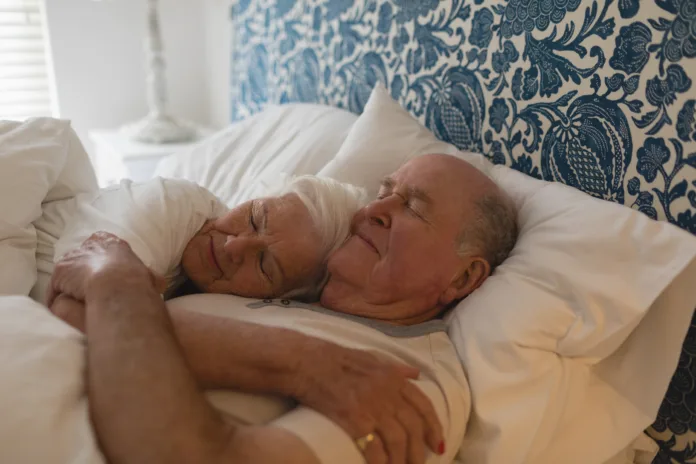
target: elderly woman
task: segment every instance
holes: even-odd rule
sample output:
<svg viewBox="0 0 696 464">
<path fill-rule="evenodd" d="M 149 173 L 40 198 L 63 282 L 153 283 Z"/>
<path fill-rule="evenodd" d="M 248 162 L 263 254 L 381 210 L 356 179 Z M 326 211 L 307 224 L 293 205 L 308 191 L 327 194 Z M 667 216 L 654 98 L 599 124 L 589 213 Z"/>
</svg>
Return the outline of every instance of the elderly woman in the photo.
<svg viewBox="0 0 696 464">
<path fill-rule="evenodd" d="M 192 293 L 221 293 L 260 298 L 284 297 L 305 300 L 316 299 L 325 279 L 327 256 L 345 241 L 349 233 L 350 218 L 366 201 L 364 190 L 334 180 L 308 176 L 282 179 L 266 197 L 252 200 L 229 209 L 206 189 L 187 181 L 171 179 L 158 179 L 140 184 L 125 182 L 118 186 L 76 198 L 69 204 L 48 211 L 37 225 L 37 230 L 48 229 L 43 223 L 50 221 L 55 224 L 57 216 L 63 215 L 64 227 L 50 234 L 39 234 L 42 253 L 39 281 L 32 294 L 37 301 L 44 301 L 49 281 L 54 269 L 52 263 L 62 257 L 61 265 L 69 264 L 71 254 L 94 232 L 108 232 L 126 241 L 155 275 L 165 277 L 167 298 Z M 56 294 L 49 292 L 47 301 L 49 306 Z"/>
<path fill-rule="evenodd" d="M 302 176 L 288 180 L 270 196 L 250 201 L 238 206 L 218 218 L 208 221 L 188 243 L 183 254 L 182 266 L 185 274 L 199 289 L 207 293 L 225 293 L 251 297 L 282 297 L 308 300 L 318 298 L 326 273 L 325 259 L 346 240 L 349 234 L 350 217 L 368 201 L 362 189 L 330 179 L 311 176 Z"/>
</svg>

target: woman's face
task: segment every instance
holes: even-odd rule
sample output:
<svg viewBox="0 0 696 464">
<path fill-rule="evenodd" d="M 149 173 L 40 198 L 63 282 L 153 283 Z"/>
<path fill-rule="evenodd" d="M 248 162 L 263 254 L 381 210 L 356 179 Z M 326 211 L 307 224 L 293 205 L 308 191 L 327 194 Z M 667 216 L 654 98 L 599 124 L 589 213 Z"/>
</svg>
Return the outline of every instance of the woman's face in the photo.
<svg viewBox="0 0 696 464">
<path fill-rule="evenodd" d="M 282 295 L 293 289 L 306 286 L 321 274 L 324 261 L 320 248 L 320 236 L 313 223 L 307 209 L 294 193 L 285 196 L 256 199 L 237 206 L 225 215 L 207 222 L 190 241 L 184 250 L 182 264 L 185 274 L 205 293 L 220 293 L 259 298 L 274 298 Z"/>
</svg>

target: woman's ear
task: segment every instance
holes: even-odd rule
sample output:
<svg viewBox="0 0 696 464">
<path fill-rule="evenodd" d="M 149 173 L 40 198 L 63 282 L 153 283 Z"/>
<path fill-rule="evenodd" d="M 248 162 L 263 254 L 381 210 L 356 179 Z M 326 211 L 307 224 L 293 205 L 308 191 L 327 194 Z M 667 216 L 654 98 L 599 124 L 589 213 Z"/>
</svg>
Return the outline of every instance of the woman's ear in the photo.
<svg viewBox="0 0 696 464">
<path fill-rule="evenodd" d="M 453 278 L 450 284 L 441 295 L 440 302 L 443 305 L 449 305 L 454 301 L 462 299 L 467 296 L 480 286 L 491 273 L 491 267 L 487 260 L 481 257 L 472 257 L 465 260 L 461 269 Z"/>
</svg>

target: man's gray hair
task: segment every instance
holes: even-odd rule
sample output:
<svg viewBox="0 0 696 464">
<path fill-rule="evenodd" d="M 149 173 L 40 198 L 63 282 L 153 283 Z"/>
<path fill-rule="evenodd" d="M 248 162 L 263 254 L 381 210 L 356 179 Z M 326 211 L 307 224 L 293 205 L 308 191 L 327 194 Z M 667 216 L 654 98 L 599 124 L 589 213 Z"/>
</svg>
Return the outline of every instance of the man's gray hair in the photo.
<svg viewBox="0 0 696 464">
<path fill-rule="evenodd" d="M 307 209 L 322 240 L 318 245 L 326 263 L 327 258 L 344 243 L 350 234 L 350 227 L 353 216 L 357 211 L 368 203 L 367 193 L 365 189 L 329 178 L 325 178 L 308 175 L 293 177 L 287 177 L 269 193 L 269 196 L 281 196 L 291 194 L 296 194 Z M 322 271 L 309 285 L 288 292 L 282 297 L 313 301 L 318 298 L 328 276 L 324 265 Z"/>
<path fill-rule="evenodd" d="M 493 191 L 482 194 L 475 202 L 476 218 L 464 228 L 458 239 L 458 251 L 461 256 L 479 255 L 488 261 L 491 267 L 491 272 L 507 258 L 514 247 L 518 235 L 517 214 L 516 209 L 511 199 L 499 188 L 495 188 Z"/>
</svg>

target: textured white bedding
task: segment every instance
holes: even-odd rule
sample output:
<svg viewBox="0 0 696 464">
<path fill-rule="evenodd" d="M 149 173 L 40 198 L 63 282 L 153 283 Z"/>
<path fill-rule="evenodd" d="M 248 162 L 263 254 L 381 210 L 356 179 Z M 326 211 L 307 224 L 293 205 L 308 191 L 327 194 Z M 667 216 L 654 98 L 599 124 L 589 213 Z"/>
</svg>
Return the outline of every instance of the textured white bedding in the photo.
<svg viewBox="0 0 696 464">
<path fill-rule="evenodd" d="M 32 223 L 42 216 L 42 204 L 69 198 L 79 193 L 97 190 L 97 182 L 87 154 L 67 121 L 48 118 L 35 118 L 22 123 L 11 121 L 0 121 L 0 291 L 0 294 L 28 294 L 36 279 L 36 232 Z"/>
<path fill-rule="evenodd" d="M 84 152 L 65 121 L 37 120 L 25 127 L 0 125 L 0 163 L 11 162 L 8 169 L 0 169 L 0 273 L 0 293 L 16 293 L 26 295 L 35 283 L 38 265 L 40 280 L 32 295 L 41 301 L 52 267 L 53 247 L 57 246 L 59 254 L 77 244 L 95 230 L 109 230 L 121 236 L 136 232 L 131 244 L 144 261 L 163 274 L 176 272 L 178 251 L 187 234 L 198 229 L 198 223 L 217 209 L 204 195 L 199 198 L 204 212 L 182 228 L 182 235 L 158 241 L 166 225 L 177 224 L 177 219 L 158 219 L 147 225 L 146 221 L 124 224 L 118 213 L 103 214 L 121 207 L 136 208 L 144 203 L 130 185 L 113 196 L 103 193 L 87 196 L 81 205 L 71 199 L 75 193 L 96 190 L 96 182 Z M 86 423 L 86 405 L 78 382 L 83 368 L 81 336 L 54 318 L 40 305 L 26 297 L 0 297 L 0 411 L 4 412 L 0 425 L 0 462 L 21 463 L 46 462 L 101 463 L 91 430 L 80 424 Z M 315 143 L 297 128 L 302 124 L 288 108 L 273 109 L 268 115 L 229 129 L 217 136 L 213 145 L 202 145 L 193 151 L 173 157 L 164 163 L 160 172 L 206 183 L 230 205 L 261 194 L 265 185 L 282 173 L 313 173 L 330 161 L 356 118 L 338 110 L 310 107 L 313 116 L 306 121 L 337 133 L 321 133 L 322 143 Z M 644 400 L 621 397 L 621 387 L 612 392 L 609 383 L 594 385 L 616 401 L 598 405 L 581 420 L 570 414 L 562 417 L 564 427 L 556 427 L 552 447 L 542 447 L 547 453 L 543 462 L 570 462 L 583 431 L 598 430 L 598 424 L 612 427 L 612 411 L 625 401 L 628 409 Z M 660 357 L 640 349 L 638 339 L 653 339 L 646 346 L 662 343 L 663 337 L 682 329 L 667 324 L 669 314 L 657 314 L 653 311 L 644 318 L 639 332 L 601 366 L 605 379 L 630 378 L 629 372 L 622 378 L 621 366 L 630 361 L 660 370 L 671 369 Z M 88 214 L 87 227 L 71 229 L 68 223 L 79 212 Z M 161 183 L 159 193 L 148 196 L 153 203 L 169 197 L 166 184 Z M 27 371 L 39 359 L 50 364 L 44 371 Z M 464 364 L 470 374 L 487 369 L 483 362 L 473 366 Z M 630 462 L 630 451 L 624 456 L 620 455 L 610 464 Z M 514 404 L 531 404 L 517 391 Z M 69 229 L 63 244 L 55 243 L 67 225 Z M 572 407 L 578 412 L 586 403 L 575 398 Z M 525 414 L 518 414 L 517 423 L 527 425 Z M 190 217 L 191 210 L 178 212 L 184 217 Z M 148 243 L 155 229 L 158 240 Z M 271 121 L 265 130 L 264 117 Z M 498 399 L 490 397 L 493 403 L 502 404 Z M 622 437 L 626 444 L 633 437 Z M 668 342 L 680 344 L 674 337 Z"/>
</svg>

